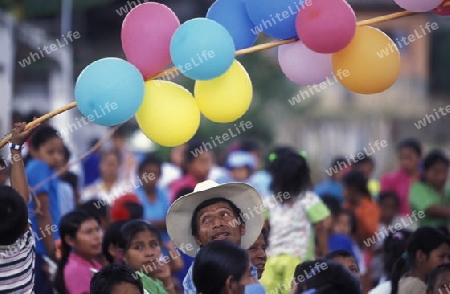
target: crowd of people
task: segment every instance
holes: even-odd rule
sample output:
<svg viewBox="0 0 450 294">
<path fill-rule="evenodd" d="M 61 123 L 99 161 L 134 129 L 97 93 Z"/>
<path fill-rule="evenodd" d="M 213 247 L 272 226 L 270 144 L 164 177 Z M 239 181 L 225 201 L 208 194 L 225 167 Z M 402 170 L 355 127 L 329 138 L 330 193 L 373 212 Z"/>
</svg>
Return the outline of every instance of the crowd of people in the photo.
<svg viewBox="0 0 450 294">
<path fill-rule="evenodd" d="M 375 160 L 367 155 L 352 166 L 346 165 L 344 155 L 331 159 L 332 174 L 324 181 L 315 185 L 312 180 L 308 158 L 294 147 L 276 146 L 267 155 L 259 143 L 250 139 L 230 144 L 224 163 L 220 164 L 212 151 L 198 152 L 204 143 L 195 139 L 172 149 L 169 162 L 165 162 L 152 152 L 141 158 L 126 149 L 126 135 L 117 131 L 111 139 L 111 148 L 95 152 L 82 161 L 83 175 L 78 175 L 64 168 L 70 160 L 71 152 L 55 129 L 48 124 L 25 130 L 25 123 L 17 123 L 10 142 L 11 160 L 0 162 L 0 293 L 73 294 L 139 293 L 192 294 L 260 294 L 348 294 L 415 294 L 450 293 L 450 194 L 446 187 L 450 161 L 442 150 L 432 150 L 425 154 L 420 141 L 406 138 L 397 145 L 398 169 L 384 174 L 379 180 L 374 178 Z"/>
</svg>

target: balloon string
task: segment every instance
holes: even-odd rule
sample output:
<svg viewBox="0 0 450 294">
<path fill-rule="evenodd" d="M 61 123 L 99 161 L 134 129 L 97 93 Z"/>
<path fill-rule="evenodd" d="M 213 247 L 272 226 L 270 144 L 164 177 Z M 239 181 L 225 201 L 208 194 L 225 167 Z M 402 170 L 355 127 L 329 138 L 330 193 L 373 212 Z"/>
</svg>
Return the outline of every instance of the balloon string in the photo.
<svg viewBox="0 0 450 294">
<path fill-rule="evenodd" d="M 396 19 L 416 14 L 418 13 L 407 11 L 403 11 L 373 18 L 357 22 L 357 26 L 365 26 Z M 291 39 L 283 40 L 256 45 L 254 46 L 236 51 L 236 56 L 255 52 L 276 47 L 281 45 L 295 42 L 297 40 L 294 38 Z M 77 102 L 73 102 L 67 105 L 49 113 L 39 118 L 32 122 L 28 123 L 25 129 L 27 129 L 39 123 L 41 123 L 55 116 L 73 108 L 77 106 Z M 162 78 L 166 76 L 176 76 L 179 70 L 175 67 L 172 67 L 147 80 Z M 0 143 L 0 148 L 4 147 L 11 138 L 12 131 L 2 137 Z M 446 7 L 450 6 L 450 1 L 442 6 Z"/>
</svg>

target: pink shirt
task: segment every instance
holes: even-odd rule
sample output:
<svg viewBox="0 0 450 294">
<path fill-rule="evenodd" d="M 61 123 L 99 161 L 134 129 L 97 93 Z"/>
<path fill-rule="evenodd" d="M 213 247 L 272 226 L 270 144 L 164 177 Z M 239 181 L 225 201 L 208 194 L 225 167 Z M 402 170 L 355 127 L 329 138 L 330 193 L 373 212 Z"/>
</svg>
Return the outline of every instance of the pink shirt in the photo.
<svg viewBox="0 0 450 294">
<path fill-rule="evenodd" d="M 90 281 L 93 275 L 90 270 L 91 269 L 99 270 L 103 267 L 95 260 L 88 261 L 84 259 L 78 255 L 72 252 L 69 257 L 68 261 L 64 269 L 64 278 L 65 284 L 69 294 L 90 294 Z"/>
<path fill-rule="evenodd" d="M 399 204 L 400 202 L 399 210 L 399 214 L 404 216 L 411 213 L 409 201 L 409 190 L 411 186 L 416 180 L 411 180 L 405 171 L 399 168 L 399 170 L 383 175 L 380 181 L 380 191 L 384 192 L 388 191 L 392 191 L 396 193 L 399 198 Z"/>
<path fill-rule="evenodd" d="M 170 194 L 169 199 L 171 204 L 175 200 L 176 194 L 180 191 L 185 188 L 192 188 L 193 191 L 195 187 L 198 183 L 194 176 L 188 174 L 186 175 L 185 175 L 179 179 L 175 180 L 170 186 Z"/>
</svg>

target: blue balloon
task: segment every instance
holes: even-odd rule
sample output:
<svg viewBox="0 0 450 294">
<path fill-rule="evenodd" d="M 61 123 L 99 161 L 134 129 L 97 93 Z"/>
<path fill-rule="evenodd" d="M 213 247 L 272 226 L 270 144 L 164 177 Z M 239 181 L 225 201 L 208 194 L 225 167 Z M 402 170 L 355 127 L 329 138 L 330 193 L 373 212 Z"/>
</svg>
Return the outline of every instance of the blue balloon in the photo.
<svg viewBox="0 0 450 294">
<path fill-rule="evenodd" d="M 233 39 L 227 29 L 217 22 L 206 18 L 195 18 L 184 23 L 177 29 L 172 37 L 170 45 L 170 52 L 173 63 L 180 72 L 187 77 L 196 80 L 209 80 L 218 77 L 227 71 L 233 63 L 235 56 L 235 47 Z"/>
<path fill-rule="evenodd" d="M 143 76 L 135 66 L 124 60 L 117 58 L 105 58 L 94 62 L 87 66 L 80 74 L 76 82 L 74 95 L 80 111 L 90 122 L 105 126 L 114 126 L 125 122 L 132 118 L 142 103 L 145 89 Z"/>
<path fill-rule="evenodd" d="M 226 28 L 232 37 L 236 48 L 236 50 L 247 48 L 252 46 L 256 42 L 258 35 L 258 31 L 255 31 L 253 23 L 249 17 L 246 9 L 244 0 L 218 0 L 212 4 L 208 11 L 206 16 L 208 19 L 215 20 Z"/>
<path fill-rule="evenodd" d="M 265 33 L 265 34 L 274 38 L 283 40 L 293 38 L 297 36 L 295 25 L 296 18 L 299 10 L 307 6 L 312 4 L 311 0 L 244 0 L 248 14 L 253 23 L 254 27 L 251 30 Z"/>
</svg>

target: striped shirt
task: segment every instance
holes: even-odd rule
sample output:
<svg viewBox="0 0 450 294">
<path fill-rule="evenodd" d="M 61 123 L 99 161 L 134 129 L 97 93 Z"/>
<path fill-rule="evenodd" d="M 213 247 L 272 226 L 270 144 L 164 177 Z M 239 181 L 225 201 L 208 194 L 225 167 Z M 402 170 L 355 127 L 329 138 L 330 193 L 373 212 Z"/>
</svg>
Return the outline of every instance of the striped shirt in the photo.
<svg viewBox="0 0 450 294">
<path fill-rule="evenodd" d="M 7 293 L 28 294 L 33 293 L 34 281 L 35 251 L 35 241 L 31 224 L 30 222 L 29 228 L 26 233 L 16 240 L 14 244 L 6 246 L 0 246 L 0 293 Z"/>
</svg>

